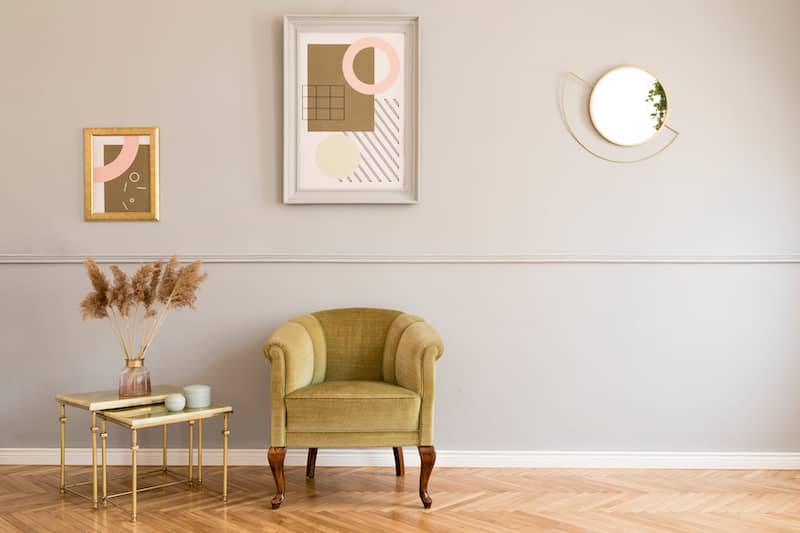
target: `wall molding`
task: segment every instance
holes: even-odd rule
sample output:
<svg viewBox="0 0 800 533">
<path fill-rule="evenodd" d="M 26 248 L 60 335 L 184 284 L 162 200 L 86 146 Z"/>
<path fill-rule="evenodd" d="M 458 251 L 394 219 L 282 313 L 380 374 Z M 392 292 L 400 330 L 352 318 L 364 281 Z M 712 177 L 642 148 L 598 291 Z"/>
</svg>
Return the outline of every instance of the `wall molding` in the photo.
<svg viewBox="0 0 800 533">
<path fill-rule="evenodd" d="M 800 253 L 752 254 L 707 254 L 681 253 L 659 254 L 641 253 L 621 254 L 543 253 L 535 254 L 495 253 L 464 254 L 460 253 L 428 254 L 369 254 L 281 253 L 254 254 L 240 253 L 222 254 L 212 253 L 178 253 L 184 263 L 198 259 L 208 263 L 234 264 L 239 263 L 330 263 L 357 264 L 556 264 L 560 263 L 587 264 L 791 264 L 800 263 Z M 85 255 L 73 255 L 0 254 L 0 264 L 78 264 L 83 262 Z M 160 253 L 118 254 L 89 254 L 99 263 L 110 263 L 129 264 L 142 263 L 169 256 L 175 252 Z"/>
<path fill-rule="evenodd" d="M 800 470 L 800 452 L 767 453 L 759 452 L 637 452 L 514 451 L 437 450 L 436 467 L 548 468 L 621 468 L 674 469 L 746 469 L 769 470 Z M 318 466 L 393 466 L 393 458 L 389 449 L 320 449 L 317 462 Z M 0 464 L 59 465 L 59 448 L 0 448 Z M 229 465 L 267 466 L 265 449 L 230 449 Z M 91 448 L 69 448 L 65 451 L 68 465 L 91 465 Z M 130 450 L 126 448 L 110 448 L 106 454 L 110 465 L 130 465 Z M 161 465 L 160 448 L 139 449 L 138 462 L 143 465 Z M 286 466 L 303 466 L 306 459 L 306 449 L 289 449 L 286 460 Z M 168 459 L 169 465 L 186 465 L 188 449 L 169 449 Z M 222 465 L 222 449 L 204 449 L 204 465 Z M 407 466 L 419 466 L 419 458 L 416 449 L 408 447 L 403 449 Z"/>
</svg>

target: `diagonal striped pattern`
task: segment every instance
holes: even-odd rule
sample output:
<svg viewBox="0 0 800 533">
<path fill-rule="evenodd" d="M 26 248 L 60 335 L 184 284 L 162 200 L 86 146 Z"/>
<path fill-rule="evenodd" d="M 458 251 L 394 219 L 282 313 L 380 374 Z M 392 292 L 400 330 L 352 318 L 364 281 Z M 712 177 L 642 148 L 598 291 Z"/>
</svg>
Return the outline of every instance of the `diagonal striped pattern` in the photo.
<svg viewBox="0 0 800 533">
<path fill-rule="evenodd" d="M 374 132 L 350 131 L 342 132 L 347 136 L 354 140 L 359 148 L 361 155 L 358 167 L 350 176 L 340 179 L 339 182 L 362 183 L 400 183 L 402 174 L 401 158 L 402 150 L 401 146 L 400 107 L 398 99 L 381 99 L 375 98 L 375 111 Z"/>
<path fill-rule="evenodd" d="M 299 532 L 380 531 L 385 532 L 450 531 L 489 532 L 526 531 L 633 533 L 755 532 L 762 533 L 800 531 L 800 471 L 715 470 L 613 470 L 449 468 L 435 468 L 430 485 L 433 507 L 429 512 L 422 509 L 417 494 L 419 468 L 407 468 L 405 477 L 395 477 L 394 467 L 317 467 L 314 480 L 305 480 L 303 467 L 286 468 L 287 494 L 281 510 L 271 511 L 269 501 L 275 489 L 267 466 L 230 467 L 229 505 L 224 506 L 215 490 L 220 486 L 221 468 L 211 466 L 204 471 L 205 488 L 188 491 L 180 485 L 141 494 L 137 525 L 131 525 L 126 511 L 112 506 L 95 512 L 82 499 L 58 493 L 58 466 L 0 466 L 0 531 L 266 531 Z M 125 477 L 128 468 L 113 466 L 110 478 Z M 87 467 L 73 467 L 69 474 L 88 476 Z"/>
</svg>

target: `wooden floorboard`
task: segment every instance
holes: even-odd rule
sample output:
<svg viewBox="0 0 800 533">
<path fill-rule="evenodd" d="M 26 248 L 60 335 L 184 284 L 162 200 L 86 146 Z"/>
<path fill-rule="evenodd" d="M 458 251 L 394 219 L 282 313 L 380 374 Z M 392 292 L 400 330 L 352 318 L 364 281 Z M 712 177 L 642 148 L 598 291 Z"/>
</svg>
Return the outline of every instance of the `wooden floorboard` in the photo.
<svg viewBox="0 0 800 533">
<path fill-rule="evenodd" d="M 205 468 L 205 487 L 188 491 L 183 485 L 156 490 L 140 495 L 137 524 L 130 523 L 127 510 L 112 506 L 93 512 L 89 503 L 75 496 L 58 493 L 59 467 L 45 466 L 0 466 L 0 531 L 114 531 L 165 532 L 205 531 L 358 532 L 468 531 L 473 532 L 523 531 L 637 533 L 662 532 L 777 532 L 800 531 L 800 471 L 492 469 L 436 468 L 429 484 L 434 508 L 424 511 L 417 494 L 419 468 L 408 468 L 405 477 L 396 478 L 393 467 L 375 468 L 317 467 L 314 480 L 306 480 L 304 467 L 288 467 L 286 500 L 280 510 L 272 511 L 269 504 L 274 488 L 268 467 L 231 467 L 228 505 L 224 505 L 216 491 L 220 488 L 221 468 Z M 111 492 L 125 490 L 126 467 L 110 468 Z M 89 478 L 88 467 L 69 468 L 70 481 Z M 159 475 L 141 480 L 140 485 L 158 481 Z M 127 508 L 130 498 L 116 499 Z"/>
</svg>

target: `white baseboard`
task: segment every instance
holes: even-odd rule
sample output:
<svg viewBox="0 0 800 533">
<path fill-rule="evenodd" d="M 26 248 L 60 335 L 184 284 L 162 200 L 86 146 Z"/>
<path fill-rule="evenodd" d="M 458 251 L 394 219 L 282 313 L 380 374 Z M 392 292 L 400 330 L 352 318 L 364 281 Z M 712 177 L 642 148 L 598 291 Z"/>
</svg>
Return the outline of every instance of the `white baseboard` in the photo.
<svg viewBox="0 0 800 533">
<path fill-rule="evenodd" d="M 722 452 L 590 452 L 437 450 L 436 467 L 550 468 L 658 468 L 681 469 L 755 469 L 800 470 L 800 453 Z M 393 458 L 389 449 L 321 449 L 318 456 L 317 466 L 393 466 Z M 0 464 L 59 465 L 59 448 L 0 448 Z M 230 449 L 229 454 L 229 465 L 266 465 L 266 449 Z M 91 450 L 87 448 L 67 448 L 66 453 L 67 465 L 87 465 L 91 463 Z M 144 465 L 160 465 L 163 456 L 159 448 L 139 449 L 138 462 Z M 114 448 L 107 451 L 109 465 L 130 465 L 130 451 L 126 448 Z M 286 466 L 305 465 L 306 449 L 289 449 L 286 459 Z M 188 449 L 169 449 L 168 460 L 170 465 L 187 464 Z M 204 465 L 222 465 L 222 449 L 204 449 Z M 419 456 L 413 447 L 404 448 L 405 463 L 409 466 L 419 466 Z"/>
</svg>

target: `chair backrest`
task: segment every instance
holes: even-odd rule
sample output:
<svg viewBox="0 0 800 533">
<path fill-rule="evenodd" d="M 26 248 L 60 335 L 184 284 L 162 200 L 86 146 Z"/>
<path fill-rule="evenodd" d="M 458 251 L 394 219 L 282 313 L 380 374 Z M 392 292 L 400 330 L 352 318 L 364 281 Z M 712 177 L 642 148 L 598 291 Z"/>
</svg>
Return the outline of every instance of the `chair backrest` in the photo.
<svg viewBox="0 0 800 533">
<path fill-rule="evenodd" d="M 383 366 L 384 350 L 387 334 L 392 323 L 402 312 L 394 310 L 367 308 L 346 308 L 329 310 L 313 313 L 321 325 L 325 337 L 326 353 L 326 364 L 325 381 L 358 380 L 370 380 L 379 381 L 383 380 Z"/>
</svg>

